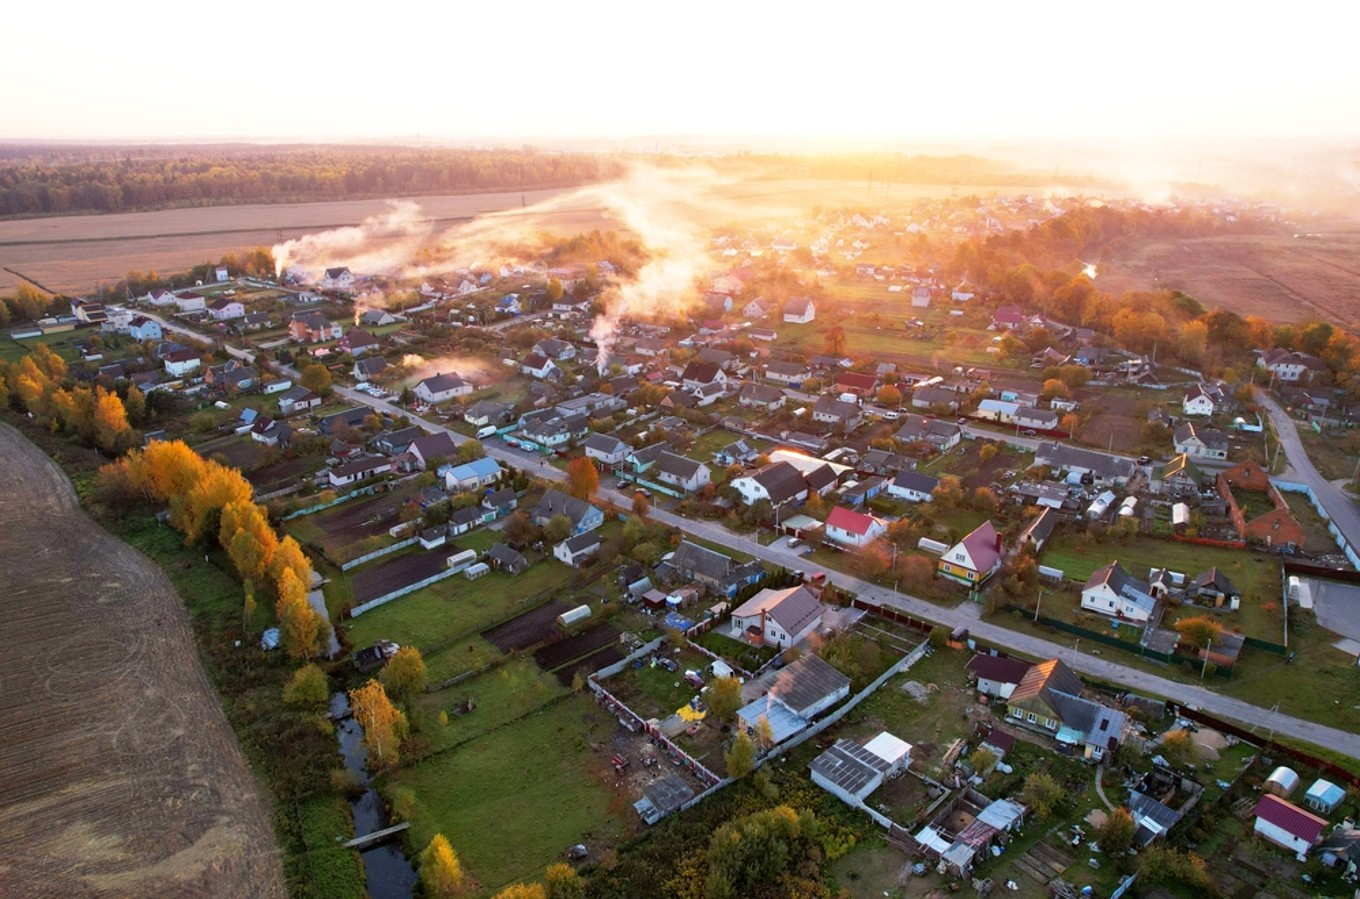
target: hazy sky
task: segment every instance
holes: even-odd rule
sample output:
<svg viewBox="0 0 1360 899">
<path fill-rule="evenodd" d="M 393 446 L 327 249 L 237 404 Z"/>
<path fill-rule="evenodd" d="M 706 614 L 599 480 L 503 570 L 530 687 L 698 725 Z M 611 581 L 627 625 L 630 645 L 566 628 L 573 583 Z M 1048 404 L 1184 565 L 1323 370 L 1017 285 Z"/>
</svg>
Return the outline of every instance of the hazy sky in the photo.
<svg viewBox="0 0 1360 899">
<path fill-rule="evenodd" d="M 1338 1 L 1277 4 L 1146 2 L 1137 4 L 1010 2 L 685 2 L 500 2 L 325 4 L 252 0 L 226 5 L 134 1 L 120 4 L 19 3 L 7 12 L 6 60 L 0 79 L 0 138 L 275 138 L 280 139 L 570 137 L 677 135 L 1048 139 L 1130 137 L 1355 136 L 1360 130 L 1360 53 L 1354 49 L 1360 5 Z"/>
</svg>

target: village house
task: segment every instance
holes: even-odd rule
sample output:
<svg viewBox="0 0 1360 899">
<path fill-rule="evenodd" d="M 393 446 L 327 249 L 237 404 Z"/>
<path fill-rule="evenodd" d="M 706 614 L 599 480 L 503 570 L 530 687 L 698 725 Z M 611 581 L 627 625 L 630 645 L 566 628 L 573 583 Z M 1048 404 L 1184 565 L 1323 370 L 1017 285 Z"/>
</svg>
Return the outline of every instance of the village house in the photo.
<svg viewBox="0 0 1360 899">
<path fill-rule="evenodd" d="M 939 483 L 939 479 L 913 470 L 905 470 L 896 474 L 887 488 L 888 495 L 911 502 L 930 502 L 933 497 L 933 492 Z"/>
<path fill-rule="evenodd" d="M 671 452 L 662 452 L 657 460 L 653 476 L 660 483 L 667 484 L 687 493 L 694 492 L 711 483 L 711 471 L 705 464 Z"/>
<path fill-rule="evenodd" d="M 809 297 L 792 297 L 785 304 L 783 315 L 783 321 L 787 323 L 805 324 L 813 321 L 816 316 L 815 302 Z"/>
<path fill-rule="evenodd" d="M 245 317 L 245 306 L 238 300 L 222 297 L 207 305 L 206 310 L 212 319 L 216 321 L 227 321 Z"/>
<path fill-rule="evenodd" d="M 357 324 L 365 328 L 381 327 L 398 323 L 399 319 L 390 312 L 384 309 L 372 308 L 362 309 L 359 315 Z"/>
<path fill-rule="evenodd" d="M 765 570 L 758 561 L 740 563 L 721 553 L 683 539 L 670 558 L 657 567 L 659 574 L 667 580 L 677 579 L 697 583 L 716 595 L 730 597 L 746 587 L 758 584 L 765 576 Z"/>
<path fill-rule="evenodd" d="M 828 515 L 825 525 L 825 536 L 827 540 L 844 548 L 862 548 L 885 534 L 888 528 L 883 521 L 869 514 L 856 512 L 837 505 Z"/>
<path fill-rule="evenodd" d="M 1288 504 L 1260 465 L 1249 459 L 1220 473 L 1216 479 L 1217 492 L 1226 505 L 1234 526 L 1244 539 L 1271 546 L 1304 546 L 1305 534 L 1302 525 L 1293 517 Z M 1272 504 L 1272 510 L 1247 521 L 1235 494 L 1239 491 L 1265 494 Z"/>
<path fill-rule="evenodd" d="M 253 390 L 259 384 L 259 372 L 253 367 L 232 359 L 224 363 L 209 367 L 204 373 L 204 382 L 217 390 L 241 392 Z"/>
<path fill-rule="evenodd" d="M 341 339 L 337 345 L 337 349 L 354 357 L 358 357 L 370 351 L 378 349 L 381 345 L 379 339 L 367 331 L 357 328 L 352 328 Z"/>
<path fill-rule="evenodd" d="M 293 415 L 320 406 L 322 401 L 319 396 L 304 387 L 297 386 L 291 388 L 278 397 L 279 410 L 282 415 Z"/>
<path fill-rule="evenodd" d="M 569 537 L 555 545 L 553 549 L 554 557 L 565 564 L 574 567 L 579 567 L 598 552 L 601 544 L 600 535 L 594 530 Z"/>
<path fill-rule="evenodd" d="M 681 375 L 682 387 L 688 391 L 694 391 L 707 385 L 716 384 L 725 387 L 728 379 L 726 374 L 718 364 L 692 361 L 685 368 Z"/>
<path fill-rule="evenodd" d="M 287 446 L 291 440 L 292 430 L 286 423 L 280 422 L 266 416 L 258 416 L 250 430 L 250 436 L 252 440 L 267 446 Z"/>
<path fill-rule="evenodd" d="M 974 680 L 974 689 L 978 692 L 990 697 L 1008 700 L 1030 670 L 1031 664 L 1020 659 L 982 654 L 976 654 L 967 664 L 966 669 Z"/>
<path fill-rule="evenodd" d="M 393 459 L 386 457 L 364 457 L 332 467 L 328 473 L 329 484 L 333 488 L 348 486 L 376 477 L 394 470 L 395 463 Z"/>
<path fill-rule="evenodd" d="M 1082 609 L 1113 618 L 1138 624 L 1146 624 L 1155 610 L 1157 602 L 1148 584 L 1133 577 L 1115 560 L 1095 571 L 1083 586 L 1080 603 Z"/>
<path fill-rule="evenodd" d="M 747 465 L 758 459 L 760 454 L 758 450 L 754 448 L 743 438 L 725 446 L 714 452 L 714 463 L 724 466 L 737 465 Z"/>
<path fill-rule="evenodd" d="M 768 309 L 765 301 L 761 298 L 757 298 L 748 302 L 742 309 L 742 315 L 747 318 L 752 319 L 763 319 L 768 313 Z"/>
<path fill-rule="evenodd" d="M 893 477 L 901 471 L 913 469 L 915 464 L 913 460 L 903 455 L 886 450 L 871 448 L 856 464 L 856 472 L 862 475 L 873 475 L 885 477 Z"/>
<path fill-rule="evenodd" d="M 549 488 L 531 513 L 531 519 L 536 526 L 545 526 L 557 515 L 565 516 L 571 523 L 574 534 L 581 534 L 600 527 L 604 522 L 604 516 L 601 510 L 587 501 L 578 499 L 553 488 Z"/>
<path fill-rule="evenodd" d="M 1127 722 L 1125 714 L 1080 696 L 1083 686 L 1080 678 L 1060 660 L 1054 659 L 1033 665 L 1013 691 L 1007 702 L 1007 718 L 1053 733 L 1057 742 L 1076 748 L 1087 760 L 1100 761 L 1106 753 L 1115 751 L 1122 741 Z"/>
<path fill-rule="evenodd" d="M 775 360 L 768 363 L 765 367 L 765 375 L 766 379 L 784 386 L 798 389 L 812 376 L 807 366 L 801 363 Z"/>
<path fill-rule="evenodd" d="M 1221 386 L 1200 381 L 1183 394 L 1182 403 L 1182 413 L 1186 416 L 1209 416 L 1221 411 L 1226 411 L 1229 402 L 1227 394 Z"/>
<path fill-rule="evenodd" d="M 766 726 L 776 745 L 806 729 L 814 718 L 849 697 L 850 679 L 814 653 L 808 653 L 754 684 L 753 689 L 764 693 L 737 712 L 737 725 L 744 733 L 755 734 L 758 728 Z"/>
<path fill-rule="evenodd" d="M 464 421 L 476 427 L 483 427 L 489 425 L 500 426 L 509 424 L 513 410 L 512 404 L 488 400 L 480 400 L 465 409 L 463 413 Z"/>
<path fill-rule="evenodd" d="M 614 436 L 600 433 L 591 433 L 582 444 L 585 456 L 598 462 L 603 466 L 611 469 L 625 463 L 631 451 L 631 447 Z"/>
<path fill-rule="evenodd" d="M 1027 548 L 1037 555 L 1051 536 L 1061 518 L 1054 508 L 1045 507 L 1029 521 L 1018 537 L 1018 543 L 1023 548 Z"/>
<path fill-rule="evenodd" d="M 957 392 L 949 388 L 937 386 L 923 386 L 914 389 L 911 396 L 911 404 L 914 408 L 931 410 L 937 407 L 955 411 L 959 408 L 959 396 Z"/>
<path fill-rule="evenodd" d="M 531 353 L 518 364 L 521 373 L 540 380 L 560 378 L 562 374 L 560 369 L 548 358 L 538 353 Z"/>
<path fill-rule="evenodd" d="M 355 279 L 348 267 L 332 267 L 325 270 L 321 284 L 322 290 L 336 290 L 345 291 L 354 287 Z"/>
<path fill-rule="evenodd" d="M 528 568 L 528 561 L 523 555 L 504 543 L 496 543 L 487 551 L 487 560 L 494 570 L 501 571 L 511 575 L 518 575 Z"/>
<path fill-rule="evenodd" d="M 181 313 L 205 312 L 206 308 L 206 299 L 203 295 L 190 291 L 186 291 L 174 296 L 173 301 Z"/>
<path fill-rule="evenodd" d="M 1260 352 L 1257 361 L 1257 365 L 1268 370 L 1273 378 L 1287 383 L 1310 382 L 1328 372 L 1326 364 L 1319 358 L 1306 353 L 1277 348 Z"/>
<path fill-rule="evenodd" d="M 342 327 L 339 322 L 333 323 L 327 320 L 323 314 L 317 311 L 295 312 L 288 328 L 290 337 L 293 341 L 301 343 L 315 343 L 340 338 L 342 334 Z"/>
<path fill-rule="evenodd" d="M 363 383 L 367 382 L 386 371 L 389 367 L 387 360 L 380 356 L 372 358 L 355 360 L 352 372 L 356 382 Z"/>
<path fill-rule="evenodd" d="M 942 576 L 970 586 L 977 586 L 984 582 L 1000 568 L 1003 555 L 1003 548 L 1000 536 L 989 519 L 981 524 L 941 556 L 938 563 L 938 571 Z"/>
<path fill-rule="evenodd" d="M 1303 809 L 1283 798 L 1270 793 L 1266 793 L 1261 796 L 1254 810 L 1255 820 L 1253 827 L 1254 834 L 1269 842 L 1294 854 L 1298 860 L 1303 861 L 1311 849 L 1321 842 L 1323 834 L 1329 823 L 1326 819 Z"/>
<path fill-rule="evenodd" d="M 440 373 L 423 379 L 412 388 L 412 393 L 423 402 L 434 404 L 472 393 L 474 388 L 472 384 L 464 379 L 456 373 Z"/>
<path fill-rule="evenodd" d="M 751 505 L 761 500 L 766 500 L 776 508 L 790 502 L 801 502 L 807 498 L 808 486 L 801 472 L 787 461 L 773 462 L 751 474 L 732 479 L 731 486 L 737 491 L 745 505 Z"/>
<path fill-rule="evenodd" d="M 1035 464 L 1047 467 L 1058 473 L 1081 478 L 1089 475 L 1093 483 L 1124 487 L 1137 471 L 1133 460 L 1122 457 L 1070 445 L 1051 442 L 1041 442 L 1036 449 Z"/>
<path fill-rule="evenodd" d="M 830 396 L 823 396 L 818 399 L 813 408 L 812 415 L 813 421 L 839 428 L 846 432 L 854 431 L 862 422 L 863 418 L 860 407 L 854 403 L 841 401 Z"/>
<path fill-rule="evenodd" d="M 1173 445 L 1176 453 L 1185 455 L 1193 459 L 1227 460 L 1229 451 L 1229 439 L 1225 433 L 1213 428 L 1202 427 L 1190 422 L 1186 422 L 1177 427 L 1173 435 Z"/>
<path fill-rule="evenodd" d="M 533 346 L 533 351 L 555 362 L 567 361 L 577 357 L 577 349 L 575 345 L 568 341 L 555 338 L 545 338 Z"/>
<path fill-rule="evenodd" d="M 171 352 L 165 355 L 163 360 L 165 372 L 172 377 L 184 378 L 201 367 L 201 359 L 197 351 L 185 349 Z"/>
<path fill-rule="evenodd" d="M 160 323 L 143 316 L 137 316 L 132 319 L 129 325 L 129 334 L 134 340 L 143 341 L 153 340 L 158 341 L 163 339 L 163 333 Z"/>
<path fill-rule="evenodd" d="M 733 612 L 731 623 L 731 636 L 757 646 L 768 645 L 783 649 L 798 643 L 814 632 L 820 624 L 824 609 L 817 597 L 803 585 L 782 589 L 764 588 Z"/>
<path fill-rule="evenodd" d="M 745 385 L 738 395 L 738 404 L 743 407 L 763 409 L 768 412 L 772 412 L 782 407 L 787 399 L 784 393 L 777 388 L 752 382 Z"/>
<path fill-rule="evenodd" d="M 464 463 L 451 465 L 442 471 L 446 489 L 451 493 L 479 490 L 499 482 L 504 473 L 498 461 L 490 456 Z"/>
<path fill-rule="evenodd" d="M 875 393 L 879 383 L 877 376 L 872 374 L 856 372 L 843 372 L 837 376 L 835 384 L 835 393 L 840 394 L 849 393 L 861 398 L 870 397 Z"/>
<path fill-rule="evenodd" d="M 1154 494 L 1172 497 L 1190 496 L 1197 495 L 1206 484 L 1211 482 L 1186 454 L 1179 454 L 1163 465 L 1153 467 L 1150 488 Z"/>
<path fill-rule="evenodd" d="M 408 467 L 414 470 L 425 471 L 431 467 L 432 462 L 451 459 L 457 456 L 458 446 L 447 431 L 438 431 L 423 435 L 413 440 L 406 446 L 405 453 L 409 458 Z"/>
<path fill-rule="evenodd" d="M 753 327 L 746 330 L 745 334 L 750 340 L 771 343 L 778 339 L 778 332 L 774 329 L 763 327 Z"/>
</svg>

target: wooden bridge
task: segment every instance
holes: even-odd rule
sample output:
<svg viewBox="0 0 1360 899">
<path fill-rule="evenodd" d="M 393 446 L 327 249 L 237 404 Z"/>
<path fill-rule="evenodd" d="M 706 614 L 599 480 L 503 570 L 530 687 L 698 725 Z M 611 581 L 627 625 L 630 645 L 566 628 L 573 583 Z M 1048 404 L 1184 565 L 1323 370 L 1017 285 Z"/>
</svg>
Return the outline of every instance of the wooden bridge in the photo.
<svg viewBox="0 0 1360 899">
<path fill-rule="evenodd" d="M 410 822 L 402 822 L 402 823 L 352 839 L 344 844 L 345 848 L 354 848 L 362 850 L 382 842 L 399 833 L 406 830 L 410 827 Z"/>
</svg>

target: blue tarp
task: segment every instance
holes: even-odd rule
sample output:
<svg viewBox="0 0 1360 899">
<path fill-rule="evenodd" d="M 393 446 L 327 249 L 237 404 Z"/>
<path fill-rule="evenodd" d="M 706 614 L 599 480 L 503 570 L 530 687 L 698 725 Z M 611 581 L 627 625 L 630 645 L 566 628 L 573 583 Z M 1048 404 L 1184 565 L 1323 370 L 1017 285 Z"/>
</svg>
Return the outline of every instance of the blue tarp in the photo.
<svg viewBox="0 0 1360 899">
<path fill-rule="evenodd" d="M 694 626 L 694 622 L 679 613 L 671 612 L 665 617 L 665 627 L 669 628 L 673 628 L 685 631 Z"/>
</svg>

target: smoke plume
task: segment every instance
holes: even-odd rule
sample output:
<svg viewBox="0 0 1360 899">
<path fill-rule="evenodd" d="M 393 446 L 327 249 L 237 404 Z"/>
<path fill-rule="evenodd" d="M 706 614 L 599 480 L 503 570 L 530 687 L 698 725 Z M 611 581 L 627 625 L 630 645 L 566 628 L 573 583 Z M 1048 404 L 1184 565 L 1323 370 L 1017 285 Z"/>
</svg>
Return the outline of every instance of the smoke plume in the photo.
<svg viewBox="0 0 1360 899">
<path fill-rule="evenodd" d="M 433 222 L 423 214 L 418 204 L 411 201 L 389 201 L 389 211 L 365 219 L 358 225 L 305 235 L 272 247 L 277 276 L 295 267 L 303 270 L 313 278 L 327 267 L 346 266 L 357 272 L 369 274 L 404 270 L 433 230 Z"/>
</svg>

